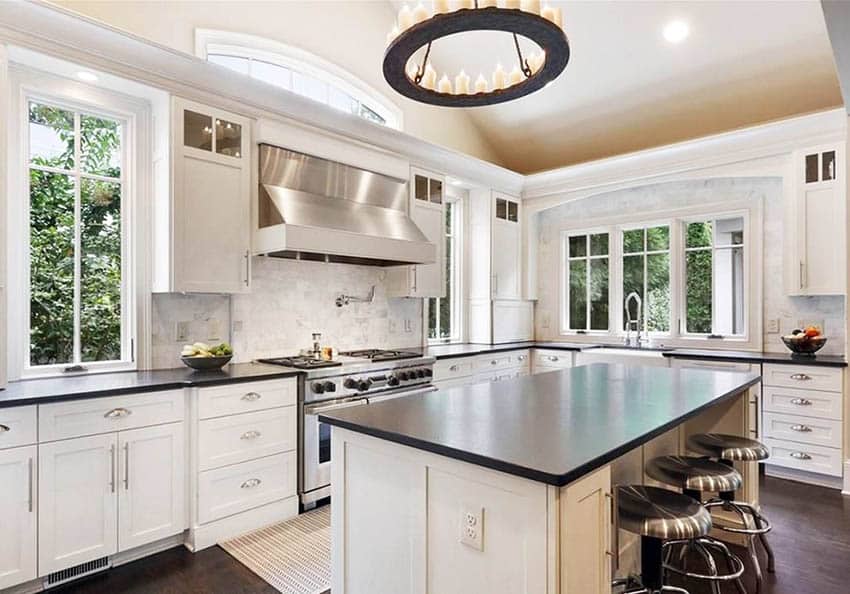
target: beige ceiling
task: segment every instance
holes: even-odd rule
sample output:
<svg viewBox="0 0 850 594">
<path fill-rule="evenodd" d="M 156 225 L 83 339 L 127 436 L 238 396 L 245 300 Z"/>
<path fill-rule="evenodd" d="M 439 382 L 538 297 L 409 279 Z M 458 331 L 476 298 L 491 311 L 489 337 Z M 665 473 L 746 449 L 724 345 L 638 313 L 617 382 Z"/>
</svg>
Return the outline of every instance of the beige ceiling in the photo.
<svg viewBox="0 0 850 594">
<path fill-rule="evenodd" d="M 649 1 L 553 1 L 562 8 L 573 55 L 565 72 L 549 87 L 523 99 L 498 106 L 469 109 L 468 113 L 497 153 L 503 165 L 520 172 L 529 173 L 633 151 L 841 105 L 842 100 L 820 2 L 757 0 L 671 2 Z M 462 66 L 474 79 L 478 72 L 490 73 L 497 60 L 510 67 L 516 60 L 511 43 L 493 37 L 501 34 L 483 33 L 471 40 L 453 36 L 433 45 L 433 62 L 438 71 L 457 72 Z M 682 44 L 672 46 L 662 38 L 662 27 L 673 18 L 687 21 L 692 33 Z"/>
</svg>

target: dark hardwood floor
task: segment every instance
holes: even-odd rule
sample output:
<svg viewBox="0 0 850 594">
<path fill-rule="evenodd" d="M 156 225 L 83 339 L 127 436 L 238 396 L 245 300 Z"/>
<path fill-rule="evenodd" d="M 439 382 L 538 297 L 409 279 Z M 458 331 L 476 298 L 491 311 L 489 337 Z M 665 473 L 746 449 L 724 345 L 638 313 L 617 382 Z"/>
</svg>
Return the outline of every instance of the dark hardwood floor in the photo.
<svg viewBox="0 0 850 594">
<path fill-rule="evenodd" d="M 776 555 L 777 574 L 767 574 L 763 594 L 850 594 L 850 498 L 845 498 L 837 491 L 766 477 L 762 484 L 762 506 L 775 527 L 769 536 Z M 107 572 L 51 591 L 64 594 L 139 593 L 218 593 L 222 594 L 273 593 L 274 589 L 218 547 L 213 547 L 194 555 L 181 547 L 119 567 Z M 710 594 L 709 588 L 688 584 L 691 594 Z M 734 586 L 724 585 L 723 594 L 736 594 Z"/>
</svg>

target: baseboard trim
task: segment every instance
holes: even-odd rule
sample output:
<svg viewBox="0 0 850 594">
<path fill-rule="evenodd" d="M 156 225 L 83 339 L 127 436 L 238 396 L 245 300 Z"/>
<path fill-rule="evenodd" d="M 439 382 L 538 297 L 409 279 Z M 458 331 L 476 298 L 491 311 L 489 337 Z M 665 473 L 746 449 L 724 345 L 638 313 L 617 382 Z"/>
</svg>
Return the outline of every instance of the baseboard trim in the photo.
<svg viewBox="0 0 850 594">
<path fill-rule="evenodd" d="M 186 540 L 186 532 L 182 532 L 173 536 L 169 537 L 119 553 L 109 558 L 113 567 L 115 567 L 183 545 Z"/>
<path fill-rule="evenodd" d="M 766 476 L 784 479 L 819 486 L 840 490 L 845 494 L 850 495 L 850 492 L 841 490 L 846 487 L 842 478 L 824 475 L 793 469 L 776 466 L 768 464 L 764 464 L 764 471 Z"/>
<path fill-rule="evenodd" d="M 843 485 L 842 494 L 846 496 L 850 496 L 850 460 L 845 460 L 844 467 L 844 478 Z"/>
<path fill-rule="evenodd" d="M 280 522 L 298 515 L 298 497 L 294 496 L 278 501 L 209 523 L 193 527 L 190 531 L 186 543 L 187 548 L 193 552 L 197 552 L 221 542 L 251 531 Z"/>
</svg>

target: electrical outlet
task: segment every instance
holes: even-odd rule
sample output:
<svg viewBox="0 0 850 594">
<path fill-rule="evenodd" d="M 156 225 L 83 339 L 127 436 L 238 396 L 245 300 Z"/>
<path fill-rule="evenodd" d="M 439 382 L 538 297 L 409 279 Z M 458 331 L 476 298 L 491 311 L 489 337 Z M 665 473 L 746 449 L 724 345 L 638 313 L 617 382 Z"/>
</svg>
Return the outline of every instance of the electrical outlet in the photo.
<svg viewBox="0 0 850 594">
<path fill-rule="evenodd" d="M 180 321 L 175 324 L 175 342 L 185 343 L 189 341 L 190 331 L 190 326 L 191 322 L 187 321 Z"/>
<path fill-rule="evenodd" d="M 413 324 L 412 325 L 412 320 L 408 319 L 404 319 L 404 331 L 408 333 L 412 332 L 412 328 Z"/>
<path fill-rule="evenodd" d="M 221 325 L 219 320 L 213 319 L 208 322 L 207 335 L 207 339 L 212 342 L 221 340 Z"/>
<path fill-rule="evenodd" d="M 766 325 L 766 332 L 770 334 L 778 334 L 780 331 L 780 318 L 772 318 L 767 320 Z"/>
<path fill-rule="evenodd" d="M 232 327 L 232 331 L 233 333 L 237 333 L 242 331 L 244 326 L 243 321 L 239 320 L 235 320 L 237 321 L 234 321 Z"/>
<path fill-rule="evenodd" d="M 461 509 L 459 526 L 460 532 L 459 539 L 461 544 L 479 551 L 483 551 L 483 529 L 484 509 L 479 507 L 477 508 L 467 508 Z"/>
<path fill-rule="evenodd" d="M 549 313 L 543 313 L 541 317 L 541 327 L 544 328 L 549 328 L 550 326 L 550 317 Z"/>
</svg>

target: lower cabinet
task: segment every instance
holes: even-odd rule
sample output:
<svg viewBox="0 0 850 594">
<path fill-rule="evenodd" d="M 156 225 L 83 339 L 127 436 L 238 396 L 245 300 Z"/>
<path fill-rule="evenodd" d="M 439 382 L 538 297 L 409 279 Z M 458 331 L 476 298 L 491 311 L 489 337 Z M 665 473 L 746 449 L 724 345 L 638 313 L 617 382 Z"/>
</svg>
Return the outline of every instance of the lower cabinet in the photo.
<svg viewBox="0 0 850 594">
<path fill-rule="evenodd" d="M 182 423 L 163 425 L 52 442 L 39 445 L 39 555 L 38 574 L 44 575 L 158 540 L 182 532 L 185 527 L 185 446 Z"/>
<path fill-rule="evenodd" d="M 0 536 L 0 589 L 34 579 L 37 575 L 37 518 L 34 487 L 37 452 L 36 446 L 30 446 L 4 450 L 0 450 L 0 525 L 2 529 Z"/>
</svg>

